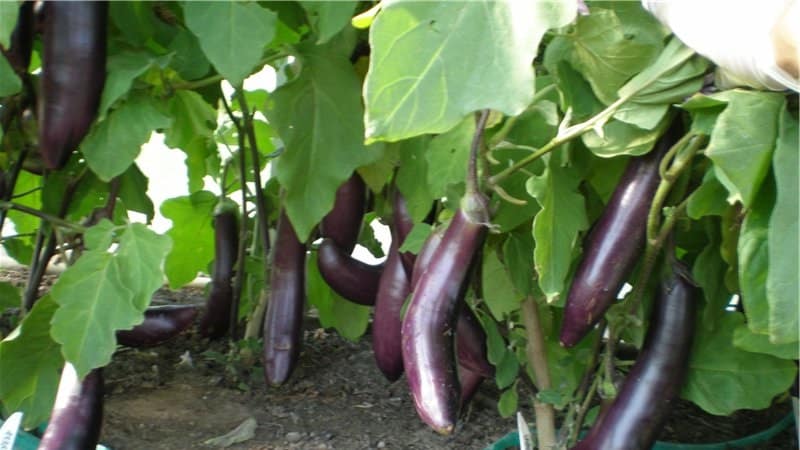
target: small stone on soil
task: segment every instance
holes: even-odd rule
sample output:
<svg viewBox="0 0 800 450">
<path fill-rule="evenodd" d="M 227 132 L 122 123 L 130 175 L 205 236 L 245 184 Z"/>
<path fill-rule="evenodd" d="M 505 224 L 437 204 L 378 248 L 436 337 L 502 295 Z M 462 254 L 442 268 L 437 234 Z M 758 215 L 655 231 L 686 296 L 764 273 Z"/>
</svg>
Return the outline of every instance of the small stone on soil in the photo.
<svg viewBox="0 0 800 450">
<path fill-rule="evenodd" d="M 290 432 L 286 434 L 286 440 L 291 443 L 295 443 L 300 441 L 301 439 L 302 441 L 302 434 L 299 432 Z"/>
</svg>

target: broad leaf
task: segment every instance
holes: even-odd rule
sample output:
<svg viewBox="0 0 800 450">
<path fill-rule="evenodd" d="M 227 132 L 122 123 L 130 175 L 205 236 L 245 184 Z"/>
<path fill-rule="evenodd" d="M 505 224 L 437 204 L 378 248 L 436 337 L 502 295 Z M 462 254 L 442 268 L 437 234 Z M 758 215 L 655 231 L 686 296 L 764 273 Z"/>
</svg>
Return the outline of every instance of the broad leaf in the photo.
<svg viewBox="0 0 800 450">
<path fill-rule="evenodd" d="M 100 104 L 98 111 L 98 117 L 103 118 L 111 105 L 117 100 L 126 94 L 130 89 L 134 80 L 148 69 L 153 61 L 153 56 L 146 52 L 128 51 L 124 51 L 119 53 L 115 53 L 109 56 L 106 66 L 107 73 Z"/>
<path fill-rule="evenodd" d="M 743 324 L 743 316 L 738 313 L 729 313 L 719 323 L 719 327 L 712 332 L 701 326 L 697 327 L 690 359 L 687 380 L 682 393 L 683 397 L 693 402 L 711 414 L 728 415 L 739 409 L 762 409 L 768 407 L 776 395 L 787 390 L 798 372 L 794 362 L 759 353 L 746 352 L 733 346 L 734 330 Z"/>
<path fill-rule="evenodd" d="M 796 342 L 800 336 L 798 321 L 800 317 L 800 308 L 797 295 L 800 290 L 798 279 L 798 254 L 800 229 L 798 229 L 799 204 L 798 195 L 798 168 L 800 164 L 798 160 L 798 122 L 789 113 L 788 109 L 784 108 L 781 113 L 779 138 L 776 146 L 772 164 L 777 186 L 776 201 L 770 217 L 767 231 L 769 247 L 769 270 L 766 283 L 767 297 L 770 305 L 769 320 L 769 329 L 770 339 L 776 343 L 787 343 Z"/>
<path fill-rule="evenodd" d="M 7 308 L 18 308 L 21 304 L 21 298 L 19 289 L 10 283 L 5 281 L 0 282 L 0 312 Z"/>
<path fill-rule="evenodd" d="M 37 426 L 48 418 L 58 386 L 60 370 L 63 363 L 59 345 L 50 337 L 50 321 L 58 306 L 48 294 L 39 299 L 17 329 L 0 342 L 0 396 L 6 411 L 24 411 L 24 427 L 29 428 Z"/>
<path fill-rule="evenodd" d="M 518 405 L 518 400 L 517 385 L 515 382 L 511 387 L 502 393 L 498 401 L 498 411 L 501 417 L 507 418 L 512 416 L 517 411 Z"/>
<path fill-rule="evenodd" d="M 190 192 L 195 192 L 203 188 L 203 177 L 207 174 L 206 163 L 208 156 L 216 152 L 213 135 L 216 124 L 217 111 L 196 92 L 183 90 L 177 92 L 168 102 L 169 113 L 173 119 L 172 125 L 165 131 L 165 144 L 170 147 L 179 149 L 186 153 L 186 163 Z"/>
<path fill-rule="evenodd" d="M 185 29 L 180 29 L 170 43 L 168 48 L 174 53 L 170 63 L 170 67 L 177 71 L 180 76 L 185 79 L 192 80 L 200 78 L 208 73 L 210 69 L 210 64 L 202 50 L 196 36 Z"/>
<path fill-rule="evenodd" d="M 106 119 L 95 125 L 83 141 L 81 145 L 81 150 L 86 159 L 88 165 L 101 180 L 108 181 L 127 170 L 139 154 L 142 145 L 148 141 L 152 132 L 158 129 L 167 127 L 170 123 L 170 118 L 166 116 L 158 109 L 158 105 L 154 99 L 141 95 L 132 98 L 107 115 Z"/>
<path fill-rule="evenodd" d="M 184 2 L 184 14 L 187 27 L 193 32 L 198 39 L 201 47 L 218 72 L 234 86 L 238 86 L 254 69 L 261 59 L 264 48 L 273 38 L 275 34 L 277 17 L 275 13 L 264 8 L 255 2 L 241 2 L 216 1 L 212 2 Z"/>
<path fill-rule="evenodd" d="M 306 277 L 307 299 L 309 303 L 317 308 L 321 325 L 326 328 L 335 328 L 339 334 L 347 339 L 355 341 L 364 333 L 369 322 L 370 308 L 353 303 L 343 298 L 331 290 L 320 274 L 317 265 L 316 253 L 312 253 L 306 261 Z"/>
<path fill-rule="evenodd" d="M 744 323 L 735 329 L 733 338 L 733 342 L 736 347 L 742 350 L 755 353 L 762 353 L 774 356 L 778 358 L 793 360 L 800 359 L 800 349 L 797 342 L 778 344 L 771 343 L 768 335 L 753 333 Z"/>
<path fill-rule="evenodd" d="M 303 70 L 296 79 L 275 91 L 273 95 L 274 105 L 267 115 L 285 144 L 285 151 L 277 158 L 275 170 L 281 185 L 286 190 L 285 205 L 288 215 L 301 241 L 306 241 L 314 227 L 333 206 L 336 188 L 350 176 L 354 169 L 379 159 L 380 153 L 374 148 L 366 148 L 363 143 L 362 109 L 358 79 L 346 57 L 323 51 L 327 48 L 307 46 L 299 47 Z"/>
<path fill-rule="evenodd" d="M 16 0 L 9 1 L 0 2 L 0 47 L 8 48 L 10 44 L 10 37 L 15 27 L 19 13 L 19 6 L 20 2 Z"/>
<path fill-rule="evenodd" d="M 401 252 L 410 252 L 414 254 L 418 254 L 432 231 L 431 225 L 423 222 L 414 223 L 414 226 L 405 238 L 402 244 L 398 250 Z"/>
<path fill-rule="evenodd" d="M 483 253 L 482 268 L 481 268 L 483 297 L 489 309 L 496 320 L 501 321 L 509 314 L 519 309 L 523 295 L 516 291 L 505 266 L 498 258 L 494 251 L 487 250 Z"/>
<path fill-rule="evenodd" d="M 721 241 L 718 222 L 714 221 L 708 226 L 709 242 L 696 259 L 692 268 L 692 274 L 695 281 L 702 289 L 705 300 L 701 323 L 709 329 L 714 329 L 719 318 L 726 314 L 726 308 L 731 299 L 731 293 L 725 288 L 724 278 L 727 267 L 719 252 Z"/>
<path fill-rule="evenodd" d="M 507 238 L 503 245 L 503 255 L 505 264 L 510 278 L 516 291 L 523 296 L 527 296 L 533 292 L 535 275 L 533 258 L 534 246 L 532 235 L 528 230 L 523 230 L 509 233 Z"/>
<path fill-rule="evenodd" d="M 687 215 L 691 218 L 695 220 L 705 216 L 712 215 L 722 216 L 727 210 L 729 206 L 726 200 L 727 191 L 718 180 L 715 175 L 713 170 L 708 170 L 704 176 L 702 183 L 689 197 L 687 205 Z"/>
<path fill-rule="evenodd" d="M 750 207 L 769 169 L 772 152 L 777 136 L 778 115 L 785 104 L 783 94 L 738 90 L 722 92 L 718 97 L 727 101 L 728 105 L 718 118 L 705 153 L 714 163 L 715 174 L 719 180 L 730 192 L 729 202 L 739 201 L 746 207 Z"/>
<path fill-rule="evenodd" d="M 565 282 L 572 259 L 573 250 L 580 232 L 588 228 L 584 198 L 577 190 L 580 179 L 576 174 L 575 169 L 560 166 L 557 158 L 550 156 L 547 168 L 541 176 L 532 176 L 527 183 L 527 190 L 534 197 L 542 208 L 533 221 L 533 234 L 536 245 L 534 252 L 534 259 L 540 287 L 550 303 L 558 300 L 565 287 Z"/>
<path fill-rule="evenodd" d="M 167 236 L 157 234 L 142 224 L 130 223 L 121 236 L 118 249 L 115 256 L 121 271 L 121 280 L 124 285 L 133 291 L 133 306 L 142 311 L 148 306 L 153 293 L 162 286 L 164 278 L 164 260 L 172 245 L 171 239 Z"/>
<path fill-rule="evenodd" d="M 129 167 L 127 171 L 120 176 L 119 198 L 123 201 L 125 208 L 131 211 L 135 211 L 145 215 L 148 222 L 152 220 L 155 214 L 153 202 L 147 194 L 149 179 L 144 175 L 135 163 Z"/>
<path fill-rule="evenodd" d="M 21 91 L 22 87 L 22 83 L 20 79 L 16 74 L 4 54 L 0 53 L 0 98 L 15 94 Z"/>
<path fill-rule="evenodd" d="M 495 194 L 495 197 L 499 198 L 499 204 L 492 217 L 492 224 L 497 226 L 500 232 L 506 232 L 516 228 L 522 224 L 530 221 L 540 209 L 539 205 L 525 189 L 525 184 L 531 173 L 540 174 L 544 171 L 544 165 L 541 160 L 538 160 L 526 167 L 526 171 L 520 171 L 512 174 L 500 183 L 500 187 L 511 197 L 525 201 L 524 205 L 512 203 Z M 492 152 L 492 157 L 501 163 L 495 166 L 498 172 L 531 153 L 527 149 L 499 149 Z"/>
<path fill-rule="evenodd" d="M 619 120 L 612 120 L 603 127 L 603 136 L 598 135 L 594 129 L 582 135 L 582 141 L 594 154 L 600 157 L 607 158 L 623 155 L 639 156 L 648 153 L 653 147 L 665 128 L 670 124 L 666 121 L 662 121 L 660 125 L 650 130 L 643 129 Z"/>
<path fill-rule="evenodd" d="M 305 8 L 310 22 L 317 35 L 317 44 L 324 44 L 345 27 L 349 25 L 351 18 L 355 11 L 358 2 L 354 1 L 339 1 L 335 2 L 325 1 L 305 1 L 300 4 Z"/>
<path fill-rule="evenodd" d="M 199 272 L 204 271 L 214 256 L 213 210 L 217 203 L 217 196 L 207 191 L 200 191 L 187 196 L 168 199 L 162 203 L 161 212 L 164 216 L 172 221 L 172 226 L 167 234 L 173 241 L 172 249 L 166 258 L 165 269 L 169 284 L 173 289 L 181 287 L 195 278 Z"/>
<path fill-rule="evenodd" d="M 428 185 L 431 194 L 435 197 L 446 197 L 448 185 L 463 183 L 466 175 L 471 141 L 475 131 L 475 121 L 469 116 L 454 128 L 431 139 L 430 143 L 426 152 Z"/>
<path fill-rule="evenodd" d="M 415 222 L 422 222 L 431 209 L 434 199 L 427 182 L 428 163 L 425 155 L 430 139 L 426 136 L 401 141 L 388 145 L 397 147 L 400 155 L 400 164 L 396 176 L 395 182 L 406 201 L 409 212 Z"/>
<path fill-rule="evenodd" d="M 748 325 L 753 332 L 761 334 L 770 334 L 770 300 L 767 295 L 767 278 L 770 267 L 769 260 L 768 234 L 769 218 L 775 200 L 775 189 L 774 184 L 770 178 L 762 188 L 754 207 L 748 212 L 742 224 L 737 246 L 738 262 L 738 275 L 741 292 L 741 298 L 747 314 Z"/>
<path fill-rule="evenodd" d="M 450 129 L 471 112 L 486 108 L 494 109 L 513 116 L 523 111 L 532 100 L 534 72 L 531 62 L 535 57 L 540 39 L 547 29 L 565 25 L 572 20 L 576 12 L 576 3 L 569 1 L 537 2 L 497 2 L 485 0 L 469 2 L 427 2 L 387 1 L 370 28 L 371 59 L 364 89 L 366 108 L 365 124 L 367 139 L 395 141 L 427 133 L 440 133 Z"/>
</svg>

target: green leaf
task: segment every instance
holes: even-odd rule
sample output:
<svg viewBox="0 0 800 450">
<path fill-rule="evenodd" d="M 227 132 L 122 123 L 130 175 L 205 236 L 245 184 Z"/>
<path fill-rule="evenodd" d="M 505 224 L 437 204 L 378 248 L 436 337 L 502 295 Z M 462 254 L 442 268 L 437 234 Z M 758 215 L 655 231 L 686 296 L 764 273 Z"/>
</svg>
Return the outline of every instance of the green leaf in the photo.
<svg viewBox="0 0 800 450">
<path fill-rule="evenodd" d="M 510 386 L 517 378 L 520 366 L 517 356 L 514 352 L 507 349 L 501 361 L 496 366 L 495 379 L 498 389 L 504 389 Z"/>
<path fill-rule="evenodd" d="M 682 396 L 714 415 L 729 415 L 738 409 L 763 409 L 769 406 L 776 395 L 787 390 L 798 373 L 794 362 L 759 353 L 746 352 L 733 346 L 733 331 L 745 321 L 740 313 L 731 313 L 722 318 L 717 329 L 712 332 L 701 326 L 697 327 L 690 359 L 687 379 Z"/>
<path fill-rule="evenodd" d="M 135 79 L 146 71 L 151 65 L 153 61 L 153 56 L 148 53 L 140 51 L 124 51 L 119 53 L 115 53 L 109 56 L 106 66 L 107 73 L 100 104 L 98 112 L 98 117 L 103 118 L 108 110 L 114 102 L 125 95 L 130 89 Z"/>
<path fill-rule="evenodd" d="M 300 4 L 305 8 L 310 22 L 318 37 L 316 43 L 323 44 L 329 40 L 350 23 L 351 18 L 355 11 L 358 2 L 352 1 L 338 1 L 334 2 L 326 1 L 305 1 Z"/>
<path fill-rule="evenodd" d="M 430 143 L 426 152 L 428 185 L 431 194 L 435 197 L 446 197 L 448 186 L 455 184 L 463 183 L 466 175 L 471 142 L 475 131 L 475 123 L 472 117 L 468 117 L 452 129 L 431 139 Z"/>
<path fill-rule="evenodd" d="M 5 281 L 0 282 L 0 312 L 7 308 L 14 308 L 18 307 L 22 304 L 19 289 L 10 283 Z"/>
<path fill-rule="evenodd" d="M 173 53 L 170 63 L 170 67 L 174 69 L 182 78 L 189 80 L 195 80 L 200 78 L 209 73 L 210 67 L 210 63 L 201 49 L 198 39 L 190 32 L 185 29 L 179 29 L 168 47 Z"/>
<path fill-rule="evenodd" d="M 498 2 L 483 0 L 470 2 L 422 2 L 396 1 L 386 2 L 370 28 L 371 59 L 364 87 L 366 136 L 368 141 L 381 140 L 395 141 L 427 133 L 439 133 L 449 130 L 471 112 L 488 107 L 511 116 L 521 113 L 533 99 L 534 72 L 532 64 L 540 39 L 547 29 L 565 25 L 575 17 L 576 3 L 570 1 L 536 2 Z"/>
<path fill-rule="evenodd" d="M 326 328 L 335 328 L 342 337 L 354 341 L 364 334 L 369 321 L 370 308 L 349 302 L 331 290 L 320 274 L 317 265 L 316 253 L 312 253 L 306 261 L 306 279 L 307 297 L 309 304 L 317 308 L 321 325 Z"/>
<path fill-rule="evenodd" d="M 517 117 L 513 127 L 505 138 L 511 143 L 529 146 L 535 148 L 540 148 L 550 140 L 555 137 L 560 119 L 558 112 L 558 107 L 553 101 L 543 100 L 537 102 Z M 496 154 L 492 156 L 499 159 Z"/>
<path fill-rule="evenodd" d="M 400 164 L 398 168 L 395 182 L 406 201 L 410 216 L 418 223 L 423 221 L 431 209 L 434 199 L 427 182 L 427 175 L 428 167 L 425 153 L 430 139 L 427 135 L 406 140 L 388 145 L 397 147 L 400 155 Z"/>
<path fill-rule="evenodd" d="M 19 1 L 12 0 L 10 1 L 4 1 L 0 2 L 0 31 L 0 47 L 8 48 L 10 44 L 10 37 L 14 30 L 19 14 Z"/>
<path fill-rule="evenodd" d="M 84 234 L 84 242 L 87 249 L 101 251 L 107 250 L 110 245 L 112 244 L 114 235 L 114 225 L 109 219 L 101 219 L 98 223 L 86 230 Z"/>
<path fill-rule="evenodd" d="M 401 252 L 410 252 L 414 254 L 418 254 L 427 239 L 432 232 L 433 229 L 431 225 L 423 222 L 417 222 L 405 238 L 402 244 L 398 250 Z"/>
<path fill-rule="evenodd" d="M 286 190 L 285 209 L 301 241 L 307 240 L 313 228 L 333 206 L 336 188 L 350 176 L 354 169 L 379 159 L 381 155 L 375 148 L 366 148 L 363 143 L 362 109 L 359 81 L 346 57 L 325 52 L 326 47 L 312 47 L 307 45 L 299 47 L 302 71 L 296 79 L 275 91 L 273 95 L 274 104 L 268 116 L 285 145 L 285 151 L 276 160 L 275 172 L 281 185 Z"/>
<path fill-rule="evenodd" d="M 748 211 L 742 224 L 737 246 L 738 262 L 738 275 L 741 292 L 741 299 L 747 313 L 748 325 L 753 332 L 761 334 L 770 334 L 770 300 L 767 295 L 766 287 L 769 264 L 768 234 L 769 218 L 775 199 L 775 189 L 774 184 L 770 178 L 762 187 L 759 196 L 752 209 Z"/>
<path fill-rule="evenodd" d="M 22 85 L 20 78 L 17 76 L 4 54 L 0 53 L 0 98 L 12 95 L 21 91 Z"/>
<path fill-rule="evenodd" d="M 800 359 L 800 349 L 796 340 L 790 343 L 775 344 L 771 342 L 768 335 L 753 333 L 744 323 L 734 330 L 733 342 L 736 347 L 747 352 L 762 353 L 774 356 L 778 358 L 792 360 Z"/>
<path fill-rule="evenodd" d="M 534 264 L 533 260 L 534 246 L 532 235 L 527 229 L 522 231 L 508 233 L 506 240 L 503 245 L 503 253 L 510 278 L 517 292 L 524 296 L 533 292 L 534 284 Z"/>
<path fill-rule="evenodd" d="M 800 308 L 797 295 L 800 290 L 798 279 L 798 254 L 800 229 L 798 227 L 799 206 L 798 193 L 798 168 L 800 164 L 798 160 L 798 120 L 791 116 L 788 109 L 784 108 L 780 115 L 779 135 L 772 163 L 777 189 L 775 204 L 770 217 L 767 233 L 769 250 L 769 269 L 766 282 L 766 291 L 770 306 L 769 320 L 770 338 L 774 343 L 785 343 L 796 342 L 800 336 L 798 321 L 800 317 Z"/>
<path fill-rule="evenodd" d="M 210 155 L 216 153 L 213 134 L 216 127 L 217 111 L 196 92 L 181 90 L 171 97 L 168 104 L 169 115 L 173 118 L 172 125 L 165 132 L 165 144 L 170 147 L 177 148 L 186 153 L 186 162 L 190 193 L 203 189 L 203 177 L 207 174 L 206 161 Z"/>
<path fill-rule="evenodd" d="M 264 8 L 255 2 L 188 2 L 184 3 L 184 14 L 186 25 L 198 39 L 201 47 L 218 72 L 234 86 L 238 86 L 253 70 L 261 59 L 265 45 L 269 44 L 275 34 L 277 17 L 275 13 Z"/>
<path fill-rule="evenodd" d="M 714 329 L 719 318 L 726 314 L 725 310 L 731 299 L 731 293 L 725 288 L 724 277 L 728 266 L 722 258 L 720 252 L 721 239 L 718 222 L 714 220 L 708 228 L 709 242 L 697 257 L 692 268 L 692 274 L 695 281 L 702 289 L 705 300 L 701 323 L 709 329 Z"/>
<path fill-rule="evenodd" d="M 148 222 L 152 220 L 155 214 L 153 202 L 147 194 L 149 181 L 136 164 L 132 164 L 120 177 L 119 197 L 127 210 L 138 212 L 145 215 Z"/>
<path fill-rule="evenodd" d="M 81 150 L 86 159 L 88 165 L 99 178 L 106 182 L 126 171 L 137 157 L 143 144 L 149 140 L 151 134 L 154 130 L 167 127 L 170 123 L 170 118 L 166 116 L 158 109 L 158 105 L 153 98 L 140 95 L 132 98 L 108 114 L 107 118 L 94 126 L 81 144 Z"/>
<path fill-rule="evenodd" d="M 214 256 L 213 210 L 217 203 L 217 197 L 209 191 L 199 191 L 188 196 L 178 197 L 166 200 L 162 203 L 161 210 L 162 215 L 172 221 L 172 226 L 166 234 L 173 240 L 173 248 L 166 258 L 165 269 L 170 286 L 174 289 L 178 288 L 193 280 L 200 271 L 204 271 Z"/>
<path fill-rule="evenodd" d="M 63 362 L 59 346 L 50 336 L 50 321 L 58 306 L 48 294 L 39 299 L 17 329 L 0 342 L 0 395 L 5 411 L 24 411 L 24 427 L 29 428 L 37 426 L 46 420 L 49 416 L 58 386 L 60 370 Z"/>
<path fill-rule="evenodd" d="M 582 134 L 582 142 L 596 155 L 603 158 L 609 158 L 624 155 L 638 156 L 648 153 L 653 147 L 668 123 L 664 121 L 653 130 L 645 130 L 618 120 L 612 120 L 603 126 L 603 136 L 598 135 L 594 130 Z"/>
<path fill-rule="evenodd" d="M 529 179 L 526 186 L 527 190 L 537 201 L 542 208 L 533 221 L 533 235 L 536 246 L 534 252 L 535 269 L 539 276 L 539 284 L 549 303 L 558 300 L 565 287 L 565 282 L 572 260 L 573 249 L 576 244 L 579 233 L 588 228 L 584 198 L 577 190 L 580 180 L 575 169 L 560 167 L 557 158 L 550 157 L 546 171 L 540 176 L 534 176 Z"/>
<path fill-rule="evenodd" d="M 719 116 L 705 153 L 714 163 L 715 174 L 719 180 L 730 192 L 729 202 L 740 201 L 746 207 L 750 207 L 769 169 L 772 151 L 776 141 L 778 118 L 785 101 L 782 94 L 774 93 L 738 90 L 721 92 L 720 98 L 728 101 L 728 106 Z"/>
<path fill-rule="evenodd" d="M 515 172 L 501 182 L 500 186 L 509 196 L 526 201 L 525 205 L 514 204 L 501 198 L 495 212 L 492 217 L 492 224 L 497 226 L 499 232 L 508 232 L 529 221 L 539 212 L 540 206 L 525 189 L 525 184 L 531 173 L 540 174 L 544 171 L 544 165 L 541 160 L 536 160 L 523 171 Z M 492 156 L 502 163 L 495 166 L 496 173 L 530 154 L 530 150 L 520 149 L 497 149 L 492 152 Z"/>
<path fill-rule="evenodd" d="M 694 51 L 682 43 L 677 37 L 672 37 L 654 62 L 634 77 L 619 90 L 618 94 L 620 98 L 629 97 L 641 103 L 665 103 L 678 102 L 687 96 L 697 91 L 702 85 L 702 77 L 708 65 L 707 61 L 695 56 Z"/>
<path fill-rule="evenodd" d="M 717 179 L 713 170 L 708 170 L 704 176 L 702 183 L 689 197 L 687 208 L 687 215 L 691 218 L 696 220 L 709 215 L 713 215 L 722 216 L 727 210 L 729 206 L 726 200 L 727 191 Z"/>
<path fill-rule="evenodd" d="M 505 418 L 511 417 L 517 411 L 518 405 L 518 401 L 517 384 L 515 383 L 511 387 L 503 392 L 498 401 L 498 410 L 500 415 Z"/>
<path fill-rule="evenodd" d="M 498 258 L 494 251 L 487 251 L 483 253 L 482 269 L 481 269 L 483 293 L 484 299 L 492 314 L 497 320 L 503 320 L 505 316 L 519 309 L 522 296 L 515 290 L 506 268 Z"/>
<path fill-rule="evenodd" d="M 133 291 L 133 305 L 143 312 L 149 304 L 153 293 L 163 285 L 164 273 L 163 269 L 165 258 L 172 246 L 172 240 L 167 236 L 159 235 L 142 224 L 136 223 L 129 223 L 120 238 L 119 246 L 115 257 L 121 270 L 121 280 L 124 285 Z"/>
</svg>

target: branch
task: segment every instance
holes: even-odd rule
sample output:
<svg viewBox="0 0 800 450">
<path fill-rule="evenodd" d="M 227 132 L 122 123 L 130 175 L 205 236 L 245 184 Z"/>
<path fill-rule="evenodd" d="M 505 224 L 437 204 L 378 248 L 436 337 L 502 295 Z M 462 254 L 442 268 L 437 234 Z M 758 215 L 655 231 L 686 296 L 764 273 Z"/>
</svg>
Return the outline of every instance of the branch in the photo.
<svg viewBox="0 0 800 450">
<path fill-rule="evenodd" d="M 477 160 L 482 141 L 486 123 L 489 115 L 490 110 L 486 109 L 481 112 L 481 113 L 477 121 L 475 133 L 472 140 L 469 157 L 466 181 L 466 188 L 467 192 L 477 193 L 480 192 L 478 179 Z"/>
<path fill-rule="evenodd" d="M 539 391 L 550 389 L 551 384 L 545 346 L 537 304 L 531 295 L 522 304 L 522 319 L 525 326 L 527 337 L 526 355 L 535 375 L 535 382 Z M 556 447 L 555 414 L 552 404 L 542 402 L 534 397 L 535 418 L 536 424 L 538 448 L 543 449 L 552 449 Z"/>
<path fill-rule="evenodd" d="M 13 209 L 39 218 L 55 226 L 77 232 L 78 233 L 82 233 L 86 231 L 86 227 L 66 220 L 59 217 L 24 205 L 9 201 L 0 201 L 0 209 L 7 210 Z"/>
</svg>

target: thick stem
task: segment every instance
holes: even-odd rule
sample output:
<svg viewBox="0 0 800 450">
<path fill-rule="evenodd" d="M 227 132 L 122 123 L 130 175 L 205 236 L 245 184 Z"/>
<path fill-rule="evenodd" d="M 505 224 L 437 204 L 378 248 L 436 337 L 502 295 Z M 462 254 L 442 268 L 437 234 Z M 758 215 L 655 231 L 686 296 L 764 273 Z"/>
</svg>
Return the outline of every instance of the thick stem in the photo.
<svg viewBox="0 0 800 450">
<path fill-rule="evenodd" d="M 482 111 L 477 121 L 475 133 L 472 140 L 469 157 L 466 181 L 466 189 L 467 193 L 479 193 L 480 191 L 477 164 L 478 156 L 483 138 L 485 127 L 490 111 L 487 109 Z"/>
<path fill-rule="evenodd" d="M 522 304 L 522 317 L 527 336 L 526 356 L 533 370 L 536 385 L 539 391 L 551 389 L 551 384 L 545 346 L 537 303 L 531 295 Z M 543 449 L 553 449 L 556 445 L 555 416 L 552 404 L 544 403 L 535 398 L 534 403 L 537 434 L 538 448 Z"/>
<path fill-rule="evenodd" d="M 248 237 L 247 219 L 248 215 L 247 203 L 246 178 L 246 157 L 244 152 L 239 150 L 239 171 L 238 175 L 241 189 L 241 217 L 239 235 L 240 236 L 235 271 L 235 276 L 233 285 L 231 315 L 230 320 L 230 335 L 233 339 L 237 338 L 237 329 L 240 303 L 242 298 L 245 273 L 244 267 Z"/>
</svg>

